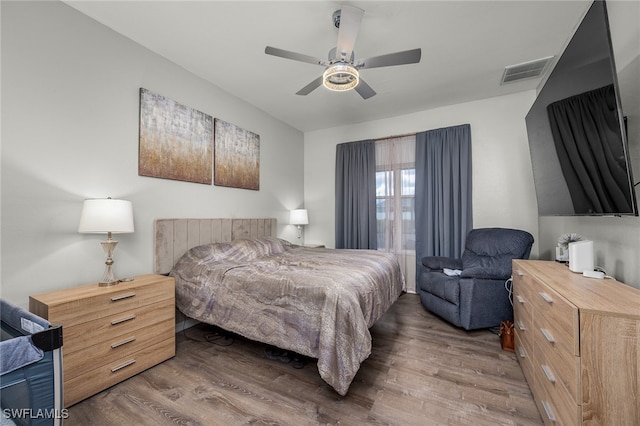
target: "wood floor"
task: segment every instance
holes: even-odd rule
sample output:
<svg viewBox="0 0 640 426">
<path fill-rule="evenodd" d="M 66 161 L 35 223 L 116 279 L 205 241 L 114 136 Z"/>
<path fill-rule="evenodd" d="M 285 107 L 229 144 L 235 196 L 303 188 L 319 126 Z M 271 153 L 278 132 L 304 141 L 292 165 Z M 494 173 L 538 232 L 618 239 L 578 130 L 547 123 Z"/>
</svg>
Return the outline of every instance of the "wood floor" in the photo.
<svg viewBox="0 0 640 426">
<path fill-rule="evenodd" d="M 542 424 L 527 384 L 513 353 L 502 351 L 498 337 L 487 330 L 465 332 L 449 325 L 423 309 L 416 294 L 404 294 L 372 329 L 373 347 L 371 356 L 363 363 L 346 396 L 342 398 L 320 379 L 315 363 L 310 363 L 301 369 L 264 357 L 264 345 L 241 338 L 230 340 L 222 337 L 212 344 L 205 339 L 212 330 L 198 326 L 178 334 L 176 357 L 71 407 L 65 425 L 290 425 L 534 425 Z"/>
</svg>

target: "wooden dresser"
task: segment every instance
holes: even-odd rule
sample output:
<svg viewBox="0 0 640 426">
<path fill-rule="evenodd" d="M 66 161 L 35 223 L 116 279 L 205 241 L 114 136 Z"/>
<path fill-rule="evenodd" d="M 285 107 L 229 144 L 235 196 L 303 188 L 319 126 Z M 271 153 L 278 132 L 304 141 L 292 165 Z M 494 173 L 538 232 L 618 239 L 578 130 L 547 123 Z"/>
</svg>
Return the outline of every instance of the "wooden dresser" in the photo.
<svg viewBox="0 0 640 426">
<path fill-rule="evenodd" d="M 134 375 L 175 355 L 175 301 L 174 278 L 149 274 L 135 277 L 132 281 L 106 287 L 93 284 L 30 296 L 30 311 L 52 322 L 63 326 L 63 352 L 64 406 L 69 406 Z"/>
<path fill-rule="evenodd" d="M 563 264 L 551 261 L 513 260 L 513 293 L 516 355 L 546 425 L 640 425 L 640 291 L 611 279 L 594 279 L 572 272 Z"/>
</svg>

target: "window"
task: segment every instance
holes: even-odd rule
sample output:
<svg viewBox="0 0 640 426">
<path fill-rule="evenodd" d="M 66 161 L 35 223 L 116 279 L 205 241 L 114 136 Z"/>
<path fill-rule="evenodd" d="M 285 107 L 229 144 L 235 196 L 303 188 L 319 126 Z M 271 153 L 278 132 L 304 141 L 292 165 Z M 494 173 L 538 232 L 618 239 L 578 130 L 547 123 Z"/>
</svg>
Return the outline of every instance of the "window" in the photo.
<svg viewBox="0 0 640 426">
<path fill-rule="evenodd" d="M 410 135 L 376 141 L 376 205 L 378 249 L 397 253 L 415 250 L 415 135 Z"/>
</svg>

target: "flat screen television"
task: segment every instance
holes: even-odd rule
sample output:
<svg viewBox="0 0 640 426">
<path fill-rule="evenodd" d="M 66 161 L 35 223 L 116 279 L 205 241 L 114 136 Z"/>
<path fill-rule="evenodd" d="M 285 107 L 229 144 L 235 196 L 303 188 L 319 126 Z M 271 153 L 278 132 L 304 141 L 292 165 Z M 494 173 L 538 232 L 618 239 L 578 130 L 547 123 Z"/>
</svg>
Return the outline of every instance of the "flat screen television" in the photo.
<svg viewBox="0 0 640 426">
<path fill-rule="evenodd" d="M 540 216 L 605 215 L 639 215 L 631 168 L 624 117 L 622 109 L 605 2 L 595 0 L 591 6 L 545 82 L 526 117 L 526 123 L 539 211 Z"/>
</svg>

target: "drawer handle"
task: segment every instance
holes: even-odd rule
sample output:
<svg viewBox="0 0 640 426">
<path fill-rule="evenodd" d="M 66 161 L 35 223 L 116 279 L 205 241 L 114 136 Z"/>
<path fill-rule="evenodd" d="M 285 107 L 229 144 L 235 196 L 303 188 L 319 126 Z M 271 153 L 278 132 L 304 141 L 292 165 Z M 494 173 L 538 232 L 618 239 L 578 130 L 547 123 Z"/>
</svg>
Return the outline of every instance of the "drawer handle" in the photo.
<svg viewBox="0 0 640 426">
<path fill-rule="evenodd" d="M 556 422 L 556 418 L 548 402 L 544 400 L 542 400 L 542 404 L 544 409 L 547 416 L 550 421 L 555 423 Z"/>
<path fill-rule="evenodd" d="M 526 358 L 526 354 L 524 350 L 521 346 L 517 346 L 518 354 L 520 358 Z"/>
<path fill-rule="evenodd" d="M 524 276 L 524 273 L 522 271 L 518 270 L 516 270 L 516 274 L 519 276 Z"/>
<path fill-rule="evenodd" d="M 133 337 L 129 338 L 120 342 L 115 343 L 110 346 L 112 347 L 110 348 L 115 349 L 126 344 L 133 342 L 136 340 L 136 337 Z"/>
<path fill-rule="evenodd" d="M 524 298 L 520 295 L 516 295 L 516 297 L 517 301 L 521 304 L 524 304 L 525 302 Z"/>
<path fill-rule="evenodd" d="M 544 328 L 540 328 L 541 333 L 542 333 L 545 338 L 550 344 L 554 344 L 555 342 L 553 335 L 548 331 Z"/>
<path fill-rule="evenodd" d="M 113 320 L 111 323 L 111 325 L 116 325 L 129 321 L 134 320 L 136 317 L 135 313 L 126 317 L 120 318 L 122 319 Z"/>
<path fill-rule="evenodd" d="M 135 363 L 137 361 L 134 359 L 130 359 L 132 360 L 127 361 L 124 363 L 112 368 L 110 372 L 114 373 L 122 369 Z"/>
<path fill-rule="evenodd" d="M 555 383 L 556 381 L 555 377 L 553 373 L 549 367 L 547 365 L 541 364 L 541 367 L 548 381 L 552 383 Z"/>
<path fill-rule="evenodd" d="M 553 303 L 553 298 L 546 293 L 544 292 L 539 292 L 538 294 L 541 296 L 544 301 L 550 304 Z"/>
<path fill-rule="evenodd" d="M 516 323 L 518 327 L 519 330 L 524 331 L 526 330 L 526 328 L 520 320 L 517 320 Z"/>
<path fill-rule="evenodd" d="M 129 293 L 121 295 L 112 297 L 110 301 L 115 302 L 123 300 L 130 298 L 135 297 L 136 294 L 134 293 Z"/>
</svg>

